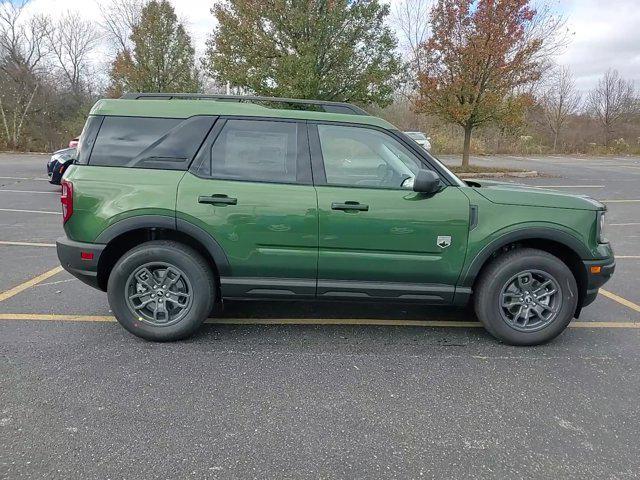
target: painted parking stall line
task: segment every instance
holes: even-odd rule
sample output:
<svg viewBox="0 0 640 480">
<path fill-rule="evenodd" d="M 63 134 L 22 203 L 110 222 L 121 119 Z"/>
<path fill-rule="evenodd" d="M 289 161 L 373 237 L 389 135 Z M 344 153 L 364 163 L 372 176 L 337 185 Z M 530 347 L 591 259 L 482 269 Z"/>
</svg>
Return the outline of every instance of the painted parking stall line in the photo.
<svg viewBox="0 0 640 480">
<path fill-rule="evenodd" d="M 599 289 L 599 293 L 608 298 L 635 311 L 640 313 L 640 306 L 618 295 L 603 289 Z"/>
<path fill-rule="evenodd" d="M 2 180 L 18 180 L 39 181 L 50 181 L 46 178 L 32 177 L 22 177 L 4 176 L 0 176 L 1 181 Z"/>
<path fill-rule="evenodd" d="M 0 294 L 0 302 L 4 301 L 24 291 L 49 278 L 63 271 L 62 266 L 58 266 L 33 278 L 14 287 L 1 293 Z"/>
<path fill-rule="evenodd" d="M 33 210 L 13 209 L 0 208 L 0 211 L 6 212 L 23 213 L 44 214 L 58 215 L 62 215 L 62 213 L 61 212 L 51 211 Z"/>
<path fill-rule="evenodd" d="M 31 194 L 37 194 L 44 195 L 42 194 L 51 195 L 55 195 L 60 196 L 60 192 L 50 191 L 40 191 L 22 190 L 4 189 L 0 188 L 0 193 L 10 193 Z"/>
<path fill-rule="evenodd" d="M 56 246 L 55 244 L 45 243 L 30 242 L 10 241 L 0 241 L 0 245 L 11 246 L 17 246 L 40 247 L 44 247 L 51 248 L 51 247 L 55 248 Z"/>
</svg>

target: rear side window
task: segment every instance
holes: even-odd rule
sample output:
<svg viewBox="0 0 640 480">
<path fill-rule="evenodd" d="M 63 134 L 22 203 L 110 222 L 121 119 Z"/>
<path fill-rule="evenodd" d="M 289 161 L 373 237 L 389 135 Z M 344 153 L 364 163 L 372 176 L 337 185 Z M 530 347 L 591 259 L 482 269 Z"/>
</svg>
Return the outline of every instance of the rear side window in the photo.
<svg viewBox="0 0 640 480">
<path fill-rule="evenodd" d="M 88 159 L 94 144 L 96 137 L 104 117 L 100 116 L 89 116 L 87 120 L 80 136 L 78 145 L 76 149 L 77 150 L 75 163 L 80 164 L 84 164 L 88 163 Z"/>
<path fill-rule="evenodd" d="M 211 147 L 210 158 L 201 165 L 198 174 L 212 178 L 287 183 L 295 183 L 302 180 L 298 167 L 298 163 L 300 130 L 299 124 L 295 122 L 232 119 L 227 121 Z"/>
<path fill-rule="evenodd" d="M 99 166 L 110 166 L 180 170 L 186 170 L 214 122 L 216 117 L 203 116 L 186 119 L 105 116 L 89 160 L 90 165 Z"/>
</svg>

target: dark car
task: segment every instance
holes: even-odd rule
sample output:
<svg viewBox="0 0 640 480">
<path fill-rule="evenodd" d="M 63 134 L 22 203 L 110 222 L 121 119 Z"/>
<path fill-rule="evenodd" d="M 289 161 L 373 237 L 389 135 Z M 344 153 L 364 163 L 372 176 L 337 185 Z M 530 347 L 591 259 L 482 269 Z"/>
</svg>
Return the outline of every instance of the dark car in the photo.
<svg viewBox="0 0 640 480">
<path fill-rule="evenodd" d="M 60 185 L 62 177 L 68 166 L 72 164 L 76 157 L 76 148 L 66 148 L 54 152 L 47 164 L 47 173 L 49 177 L 49 181 L 51 184 Z"/>
</svg>

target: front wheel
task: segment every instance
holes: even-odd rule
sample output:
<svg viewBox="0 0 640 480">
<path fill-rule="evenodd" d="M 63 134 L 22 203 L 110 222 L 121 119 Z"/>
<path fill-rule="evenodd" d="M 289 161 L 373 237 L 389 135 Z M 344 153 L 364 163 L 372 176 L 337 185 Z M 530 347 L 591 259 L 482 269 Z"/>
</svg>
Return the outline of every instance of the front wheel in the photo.
<svg viewBox="0 0 640 480">
<path fill-rule="evenodd" d="M 200 254 L 191 248 L 175 241 L 151 241 L 140 245 L 125 253 L 115 265 L 110 275 L 107 290 L 110 306 L 120 324 L 130 332 L 139 337 L 155 341 L 168 341 L 182 339 L 192 335 L 200 326 L 212 310 L 215 300 L 215 280 L 210 268 Z"/>
<path fill-rule="evenodd" d="M 475 309 L 478 317 L 485 327 L 492 335 L 508 344 L 517 345 L 535 345 L 545 343 L 562 333 L 573 317 L 576 310 L 578 298 L 577 283 L 570 269 L 558 258 L 546 252 L 533 249 L 524 248 L 511 251 L 495 259 L 483 272 L 477 283 L 475 294 Z"/>
</svg>

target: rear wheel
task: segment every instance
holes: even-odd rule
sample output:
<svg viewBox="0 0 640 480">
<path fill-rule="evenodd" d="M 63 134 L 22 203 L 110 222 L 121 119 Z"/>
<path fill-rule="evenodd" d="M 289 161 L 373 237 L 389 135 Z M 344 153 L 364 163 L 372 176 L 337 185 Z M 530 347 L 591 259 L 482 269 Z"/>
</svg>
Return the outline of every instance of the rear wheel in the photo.
<svg viewBox="0 0 640 480">
<path fill-rule="evenodd" d="M 110 305 L 118 321 L 129 331 L 135 335 L 149 340 L 160 341 L 178 340 L 192 335 L 200 326 L 212 310 L 215 302 L 215 280 L 210 268 L 200 254 L 191 248 L 177 242 L 169 241 L 151 241 L 138 246 L 123 255 L 114 267 L 109 278 L 107 290 Z"/>
<path fill-rule="evenodd" d="M 492 335 L 506 343 L 517 345 L 534 345 L 544 343 L 558 336 L 569 324 L 576 310 L 578 295 L 576 280 L 568 267 L 558 258 L 544 251 L 523 248 L 514 250 L 495 259 L 483 272 L 478 281 L 475 296 L 475 306 L 476 314 L 485 327 Z"/>
</svg>

